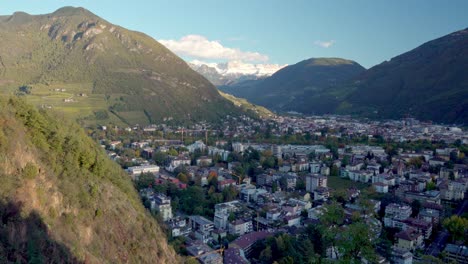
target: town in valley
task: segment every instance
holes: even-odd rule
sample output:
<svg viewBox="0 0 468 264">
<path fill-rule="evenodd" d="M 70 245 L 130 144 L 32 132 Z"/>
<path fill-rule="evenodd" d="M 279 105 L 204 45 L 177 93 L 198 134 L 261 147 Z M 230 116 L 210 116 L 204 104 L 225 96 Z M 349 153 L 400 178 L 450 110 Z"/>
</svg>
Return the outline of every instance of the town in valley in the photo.
<svg viewBox="0 0 468 264">
<path fill-rule="evenodd" d="M 109 157 L 120 164 L 132 179 L 145 206 L 164 228 L 169 242 L 179 254 L 185 255 L 194 263 L 268 263 L 285 258 L 294 263 L 319 263 L 320 259 L 333 261 L 359 258 L 364 263 L 457 263 L 467 263 L 466 233 L 456 225 L 467 215 L 468 203 L 465 195 L 468 189 L 468 134 L 460 127 L 421 122 L 413 118 L 378 121 L 341 116 L 300 116 L 288 115 L 257 119 L 249 117 L 227 117 L 217 124 L 202 122 L 184 126 L 171 124 L 170 117 L 164 124 L 129 127 L 103 126 L 89 132 L 106 150 Z M 343 234 L 350 239 L 339 239 Z"/>
</svg>

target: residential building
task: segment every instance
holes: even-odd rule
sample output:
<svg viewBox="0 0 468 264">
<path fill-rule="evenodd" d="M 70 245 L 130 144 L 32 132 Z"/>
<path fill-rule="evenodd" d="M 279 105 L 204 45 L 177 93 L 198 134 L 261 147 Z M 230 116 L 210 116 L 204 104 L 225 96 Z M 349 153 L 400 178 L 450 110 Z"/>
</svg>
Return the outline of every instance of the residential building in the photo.
<svg viewBox="0 0 468 264">
<path fill-rule="evenodd" d="M 395 245 L 393 248 L 392 246 L 392 255 L 391 257 L 392 263 L 397 264 L 412 264 L 413 262 L 413 254 L 408 250 L 396 247 Z"/>
<path fill-rule="evenodd" d="M 159 166 L 155 165 L 145 165 L 143 166 L 138 166 L 128 167 L 128 169 L 127 170 L 130 175 L 134 176 L 138 176 L 143 173 L 152 173 L 154 174 L 159 172 L 160 168 Z"/>
<path fill-rule="evenodd" d="M 327 187 L 327 177 L 322 175 L 316 174 L 314 174 L 310 175 L 310 174 L 306 176 L 306 191 L 312 192 L 316 190 L 317 188 L 322 187 Z"/>
<path fill-rule="evenodd" d="M 394 236 L 398 239 L 397 246 L 397 247 L 402 249 L 411 251 L 416 249 L 423 248 L 423 237 L 422 233 L 414 229 L 410 228 L 406 229 L 399 232 Z"/>
<path fill-rule="evenodd" d="M 163 194 L 157 193 L 159 194 L 154 195 L 154 200 L 151 201 L 151 209 L 156 210 L 162 217 L 164 221 L 167 221 L 173 217 L 170 197 L 167 196 Z"/>
<path fill-rule="evenodd" d="M 243 235 L 247 233 L 249 233 L 253 231 L 253 227 L 252 220 L 243 219 L 239 219 L 229 223 L 229 233 L 237 235 Z"/>
<path fill-rule="evenodd" d="M 411 216 L 412 210 L 410 206 L 406 205 L 402 205 L 394 203 L 390 203 L 385 209 L 384 225 L 387 227 L 395 227 L 402 228 L 403 224 L 402 225 L 402 221 L 407 219 Z"/>
<path fill-rule="evenodd" d="M 381 182 L 375 182 L 372 184 L 377 193 L 388 193 L 388 191 L 389 185 Z"/>
<path fill-rule="evenodd" d="M 445 253 L 445 259 L 444 259 L 446 263 L 453 262 L 463 264 L 468 264 L 468 247 L 465 245 L 463 245 L 447 244 L 447 245 L 443 252 Z"/>
</svg>

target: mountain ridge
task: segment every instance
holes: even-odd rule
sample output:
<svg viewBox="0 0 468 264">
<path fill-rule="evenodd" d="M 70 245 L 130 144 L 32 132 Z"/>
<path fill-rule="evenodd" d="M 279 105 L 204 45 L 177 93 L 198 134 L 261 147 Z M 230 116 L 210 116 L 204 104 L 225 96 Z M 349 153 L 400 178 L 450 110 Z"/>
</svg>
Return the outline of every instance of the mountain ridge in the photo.
<svg viewBox="0 0 468 264">
<path fill-rule="evenodd" d="M 363 114 L 370 117 L 397 118 L 408 116 L 412 116 L 422 120 L 430 120 L 443 123 L 468 123 L 468 76 L 465 71 L 468 67 L 468 29 L 463 29 L 424 43 L 417 47 L 371 68 L 347 85 L 355 91 L 347 97 L 336 110 L 340 113 Z"/>
<path fill-rule="evenodd" d="M 3 67 L 0 74 L 0 90 L 5 94 L 12 94 L 21 85 L 32 85 L 31 101 L 37 105 L 49 105 L 66 113 L 84 111 L 78 117 L 82 119 L 92 120 L 96 111 L 104 112 L 109 118 L 100 123 L 121 120 L 129 124 L 149 124 L 169 118 L 185 121 L 206 120 L 216 120 L 227 114 L 238 115 L 242 112 L 218 93 L 216 88 L 203 77 L 194 71 L 182 60 L 158 42 L 144 33 L 128 30 L 108 22 L 83 8 L 64 7 L 50 14 L 38 15 L 30 15 L 19 13 L 0 19 L 0 56 Z M 65 90 L 74 91 L 58 102 L 54 98 L 60 97 L 60 93 L 50 93 L 57 87 L 71 85 L 75 85 Z M 76 101 L 64 104 L 65 99 L 74 96 Z M 87 94 L 87 97 L 78 98 L 76 94 Z"/>
<path fill-rule="evenodd" d="M 273 110 L 282 112 L 293 111 L 311 114 L 323 114 L 328 113 L 334 109 L 339 103 L 337 97 L 342 96 L 347 91 L 341 91 L 337 90 L 340 84 L 356 76 L 366 69 L 354 61 L 338 58 L 311 58 L 281 69 L 268 78 L 259 81 L 245 82 L 230 86 L 222 86 L 218 88 L 223 91 L 248 100 L 256 104 L 264 106 Z"/>
</svg>

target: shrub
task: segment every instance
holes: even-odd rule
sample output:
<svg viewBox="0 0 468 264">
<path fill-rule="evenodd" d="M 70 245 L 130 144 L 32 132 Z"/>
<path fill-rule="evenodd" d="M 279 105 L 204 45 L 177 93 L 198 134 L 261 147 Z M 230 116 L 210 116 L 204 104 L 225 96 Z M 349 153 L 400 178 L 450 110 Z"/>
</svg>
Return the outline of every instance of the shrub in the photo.
<svg viewBox="0 0 468 264">
<path fill-rule="evenodd" d="M 24 168 L 23 167 L 22 174 L 25 179 L 35 179 L 39 172 L 37 167 L 33 164 L 29 162 L 28 162 Z"/>
</svg>

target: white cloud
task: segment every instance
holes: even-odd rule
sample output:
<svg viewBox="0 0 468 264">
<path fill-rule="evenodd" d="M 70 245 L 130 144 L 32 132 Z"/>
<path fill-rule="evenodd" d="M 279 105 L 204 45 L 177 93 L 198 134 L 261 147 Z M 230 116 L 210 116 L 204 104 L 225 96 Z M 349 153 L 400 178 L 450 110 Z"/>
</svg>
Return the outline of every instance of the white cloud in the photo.
<svg viewBox="0 0 468 264">
<path fill-rule="evenodd" d="M 159 42 L 166 46 L 166 47 L 180 56 L 192 57 L 194 58 L 216 60 L 236 60 L 254 62 L 265 62 L 269 60 L 268 56 L 257 52 L 243 51 L 237 48 L 231 48 L 223 46 L 219 41 L 213 40 L 209 40 L 205 37 L 200 35 L 187 35 L 178 40 L 159 40 Z"/>
<path fill-rule="evenodd" d="M 324 41 L 318 40 L 314 42 L 314 44 L 323 48 L 328 48 L 335 44 L 335 41 L 334 40 Z"/>
</svg>

